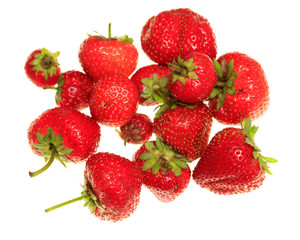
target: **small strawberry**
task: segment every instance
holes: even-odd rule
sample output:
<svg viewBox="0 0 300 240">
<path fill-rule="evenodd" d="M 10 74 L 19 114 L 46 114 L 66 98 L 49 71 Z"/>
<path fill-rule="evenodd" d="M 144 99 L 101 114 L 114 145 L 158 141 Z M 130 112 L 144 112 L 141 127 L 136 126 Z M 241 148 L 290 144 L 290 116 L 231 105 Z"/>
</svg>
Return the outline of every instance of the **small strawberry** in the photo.
<svg viewBox="0 0 300 240">
<path fill-rule="evenodd" d="M 129 123 L 120 127 L 120 130 L 116 130 L 124 141 L 124 146 L 127 143 L 137 144 L 141 144 L 147 141 L 151 138 L 153 132 L 152 127 L 152 122 L 150 118 L 147 115 L 139 113 L 136 113 Z"/>
<path fill-rule="evenodd" d="M 268 109 L 270 100 L 269 93 L 269 86 L 264 71 L 261 66 L 257 61 L 245 54 L 237 52 L 231 52 L 233 53 L 228 53 L 219 57 L 217 61 L 214 61 L 218 75 L 219 80 L 209 99 L 209 106 L 216 120 L 224 124 L 239 124 L 242 119 L 249 117 L 254 120 L 263 115 Z"/>
<path fill-rule="evenodd" d="M 183 56 L 190 52 L 196 51 L 201 52 L 207 55 L 212 59 L 216 57 L 216 44 L 215 35 L 207 19 L 189 9 L 175 9 L 161 12 L 156 16 L 150 18 L 143 27 L 141 35 L 141 45 L 143 50 L 151 60 L 157 63 L 165 65 L 168 63 L 172 63 L 173 59 L 177 59 L 179 55 Z"/>
<path fill-rule="evenodd" d="M 139 169 L 136 164 L 125 158 L 111 153 L 104 153 L 100 152 L 91 156 L 86 163 L 84 175 L 85 180 L 84 189 L 80 197 L 74 199 L 52 207 L 44 211 L 49 212 L 65 205 L 82 200 L 86 201 L 84 206 L 88 206 L 92 214 L 101 219 L 116 222 L 129 217 L 136 209 L 139 203 L 143 177 Z"/>
<path fill-rule="evenodd" d="M 136 68 L 138 59 L 138 52 L 136 48 L 133 44 L 133 39 L 126 35 L 122 37 L 111 37 L 111 24 L 109 24 L 109 37 L 107 38 L 101 35 L 91 35 L 86 39 L 82 43 L 79 50 L 79 60 L 82 67 L 84 71 L 94 82 L 98 81 L 102 77 L 108 75 L 114 74 L 121 75 L 128 77 L 133 73 Z"/>
<path fill-rule="evenodd" d="M 215 193 L 225 195 L 243 193 L 249 192 L 261 186 L 265 178 L 265 172 L 271 173 L 267 164 L 277 162 L 277 160 L 261 155 L 261 151 L 256 145 L 254 141 L 254 136 L 258 129 L 256 126 L 251 126 L 251 119 L 247 118 L 242 123 L 242 129 L 232 127 L 223 129 L 215 135 L 209 144 L 205 152 L 194 169 L 192 177 L 198 185 Z"/>
<path fill-rule="evenodd" d="M 137 89 L 135 85 L 131 80 L 123 76 L 111 75 L 101 78 L 95 85 L 91 93 L 89 104 L 92 117 L 97 120 L 101 124 L 106 126 L 115 127 L 120 127 L 128 123 L 134 116 L 136 112 L 138 105 L 138 93 Z"/>
<path fill-rule="evenodd" d="M 53 86 L 56 84 L 61 72 L 57 58 L 59 56 L 59 52 L 56 52 L 53 54 L 49 51 L 44 48 L 40 49 L 38 49 L 32 52 L 28 57 L 25 63 L 25 65 L 24 69 L 27 76 L 36 86 L 41 87 Z"/>
<path fill-rule="evenodd" d="M 37 171 L 29 173 L 31 177 L 37 176 L 49 168 L 55 159 L 59 160 L 65 167 L 65 163 L 70 161 L 77 163 L 85 160 L 98 149 L 101 134 L 100 127 L 94 119 L 76 110 L 70 108 L 56 107 L 57 108 L 50 109 L 44 112 L 36 119 L 32 122 L 28 130 L 28 136 L 29 144 L 35 154 L 44 157 L 47 163 L 44 167 Z"/>
<path fill-rule="evenodd" d="M 174 60 L 172 64 L 169 64 L 169 67 L 174 70 L 171 72 L 171 76 L 172 84 L 170 89 L 172 96 L 180 101 L 191 104 L 200 102 L 206 100 L 216 85 L 218 80 L 218 77 L 212 60 L 206 55 L 202 53 L 197 52 L 193 52 L 183 57 L 183 60 L 179 55 L 177 62 Z"/>
<path fill-rule="evenodd" d="M 212 115 L 206 105 L 202 103 L 191 105 L 189 106 L 175 105 L 163 112 L 159 111 L 159 113 L 154 120 L 153 125 L 153 132 L 169 145 L 173 149 L 178 152 L 185 157 L 191 160 L 195 160 L 201 156 L 207 146 L 212 125 Z M 164 108 L 164 104 L 160 109 L 160 110 Z"/>
<path fill-rule="evenodd" d="M 159 103 L 155 98 L 161 94 L 169 95 L 169 89 L 171 85 L 169 74 L 172 70 L 169 68 L 161 65 L 153 64 L 152 65 L 148 65 L 140 68 L 132 75 L 131 80 L 136 84 L 139 94 L 139 103 L 144 106 L 151 106 L 155 105 Z"/>
<path fill-rule="evenodd" d="M 188 160 L 173 150 L 158 137 L 157 136 L 156 141 L 145 142 L 138 151 L 134 154 L 133 159 L 134 162 L 137 162 L 143 172 L 143 183 L 155 196 L 159 200 L 163 202 L 168 202 L 172 201 L 182 194 L 187 187 L 190 181 L 191 175 L 191 170 L 187 164 Z"/>
<path fill-rule="evenodd" d="M 93 87 L 93 83 L 87 76 L 87 75 L 79 71 L 71 70 L 73 71 L 68 71 L 62 74 L 59 78 L 57 82 L 57 87 L 44 87 L 44 89 L 52 89 L 56 90 L 55 100 L 57 105 L 61 107 L 68 107 L 73 108 L 77 110 L 81 110 L 89 106 L 89 101 L 90 93 Z"/>
</svg>

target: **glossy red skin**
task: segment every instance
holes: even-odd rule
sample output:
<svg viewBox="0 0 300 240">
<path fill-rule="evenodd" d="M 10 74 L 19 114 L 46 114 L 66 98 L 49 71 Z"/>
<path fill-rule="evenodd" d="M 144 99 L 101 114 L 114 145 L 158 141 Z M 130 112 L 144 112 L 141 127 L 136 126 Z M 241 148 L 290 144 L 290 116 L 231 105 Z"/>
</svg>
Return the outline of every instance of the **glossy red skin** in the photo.
<svg viewBox="0 0 300 240">
<path fill-rule="evenodd" d="M 155 119 L 153 123 L 153 132 L 169 145 L 173 149 L 192 161 L 200 158 L 202 154 L 205 150 L 208 143 L 212 125 L 212 115 L 206 105 L 202 103 L 197 104 L 193 104 L 194 108 L 190 109 L 183 106 L 177 106 L 176 109 L 169 109 L 165 111 L 163 115 Z"/>
<path fill-rule="evenodd" d="M 58 106 L 63 107 L 69 107 L 77 110 L 81 110 L 87 108 L 89 105 L 89 99 L 91 91 L 93 87 L 93 83 L 89 77 L 85 74 L 79 71 L 71 70 L 73 71 L 68 71 L 64 73 L 63 74 L 63 78 L 65 82 L 63 86 L 62 85 L 63 92 L 61 92 L 61 100 L 56 102 Z"/>
<path fill-rule="evenodd" d="M 119 40 L 98 40 L 100 36 L 91 36 L 84 40 L 80 47 L 79 52 L 79 60 L 82 67 L 85 73 L 95 82 L 104 76 L 108 75 L 112 75 L 116 74 L 128 77 L 133 73 L 136 68 L 138 59 L 138 52 L 135 46 L 131 43 L 125 43 Z"/>
<path fill-rule="evenodd" d="M 95 85 L 91 93 L 89 104 L 92 117 L 97 120 L 101 124 L 106 126 L 115 127 L 120 127 L 128 123 L 134 116 L 136 112 L 138 105 L 138 92 L 136 87 L 134 83 L 129 79 L 127 77 L 114 75 L 116 76 L 107 76 L 100 79 Z"/>
<path fill-rule="evenodd" d="M 260 169 L 259 162 L 253 156 L 253 147 L 245 143 L 245 137 L 241 129 L 234 128 L 226 128 L 216 134 L 209 144 L 205 152 L 199 161 L 193 171 L 193 175 L 192 176 L 196 183 L 205 188 L 215 193 L 223 195 L 229 195 L 249 192 L 261 186 L 265 178 L 265 172 Z"/>
<path fill-rule="evenodd" d="M 235 52 L 229 53 L 219 57 L 218 61 L 220 64 L 224 57 L 228 63 L 232 58 L 234 61 L 234 67 L 233 71 L 238 71 L 238 76 L 235 81 L 234 86 L 237 91 L 235 95 L 227 94 L 222 107 L 217 112 L 216 109 L 217 99 L 215 98 L 209 101 L 209 106 L 216 120 L 223 124 L 234 125 L 240 124 L 241 119 L 249 117 L 254 120 L 263 115 L 267 110 L 270 104 L 269 87 L 264 71 L 261 66 L 257 61 L 245 54 Z"/>
<path fill-rule="evenodd" d="M 180 81 L 176 80 L 172 85 L 170 89 L 173 97 L 183 102 L 187 103 L 191 103 L 191 104 L 200 102 L 206 100 L 210 95 L 213 89 L 217 85 L 218 77 L 214 65 L 211 59 L 206 55 L 202 53 L 197 52 L 193 52 L 187 55 L 182 58 L 186 61 L 192 58 L 194 59 L 193 64 L 198 66 L 194 71 L 198 77 L 198 79 L 186 78 L 185 85 L 183 85 Z M 174 78 L 172 74 L 171 79 Z"/>
<path fill-rule="evenodd" d="M 207 19 L 189 9 L 175 9 L 161 12 L 157 15 L 150 18 L 143 27 L 141 35 L 141 45 L 143 50 L 150 59 L 155 62 L 161 64 L 165 64 L 170 63 L 180 55 L 185 55 L 190 52 L 196 51 L 204 53 L 211 58 L 215 58 L 217 53 L 215 35 Z"/>
<path fill-rule="evenodd" d="M 65 148 L 70 148 L 74 150 L 65 157 L 75 163 L 81 162 L 86 160 L 91 154 L 95 153 L 99 145 L 101 133 L 100 127 L 96 121 L 90 117 L 76 110 L 69 108 L 65 108 L 57 107 L 45 111 L 36 119 L 31 123 L 28 132 L 28 136 L 29 144 L 35 154 L 42 154 L 36 150 L 33 146 L 35 144 L 39 144 L 36 135 L 38 131 L 44 135 L 45 135 L 48 127 L 52 128 L 55 134 L 61 134 L 63 138 L 63 144 Z"/>
<path fill-rule="evenodd" d="M 153 72 L 157 74 L 159 79 L 163 77 L 167 77 L 172 70 L 169 68 L 161 65 L 155 64 L 151 64 L 153 65 L 149 65 L 139 68 L 131 77 L 131 81 L 133 81 L 137 87 L 139 95 L 142 94 L 143 90 L 148 87 L 142 83 L 141 80 L 145 78 L 151 78 L 151 80 L 153 76 Z M 139 97 L 139 104 L 143 105 L 144 106 L 153 106 L 158 104 L 159 102 L 148 103 L 146 102 L 145 104 L 146 99 L 140 96 Z M 171 82 L 169 80 L 169 84 L 165 87 L 170 90 Z"/>
<path fill-rule="evenodd" d="M 100 152 L 91 156 L 86 163 L 86 166 L 84 174 L 87 185 L 92 191 L 97 198 L 100 204 L 104 207 L 105 211 L 97 207 L 94 213 L 95 216 L 103 220 L 107 220 L 117 222 L 129 217 L 136 209 L 139 203 L 142 184 L 142 174 L 136 164 L 125 158 L 111 153 Z"/>
<path fill-rule="evenodd" d="M 147 115 L 139 113 L 136 113 L 129 123 L 119 128 L 121 132 L 120 137 L 124 140 L 128 135 L 129 137 L 126 143 L 139 144 L 144 143 L 144 142 L 149 140 L 151 137 L 153 133 L 153 124 L 151 120 Z M 142 137 L 141 138 L 140 140 L 136 140 L 133 138 L 135 134 L 131 132 L 136 129 L 140 129 L 140 132 L 137 134 Z M 128 127 L 133 123 L 133 127 L 131 131 L 128 131 Z"/>
<path fill-rule="evenodd" d="M 144 143 L 133 156 L 133 161 L 137 163 L 141 170 L 143 174 L 143 183 L 154 195 L 158 200 L 165 203 L 170 202 L 174 200 L 182 194 L 187 187 L 190 181 L 191 175 L 191 171 L 189 167 L 186 169 L 181 169 L 181 176 L 176 176 L 171 170 L 167 170 L 167 174 L 163 174 L 159 171 L 157 174 L 153 175 L 152 168 L 146 171 L 142 171 L 142 166 L 143 168 L 144 161 L 139 158 L 139 157 L 143 152 L 147 152 Z M 151 141 L 154 143 L 155 145 L 155 141 Z"/>
<path fill-rule="evenodd" d="M 41 49 L 37 49 L 30 54 L 27 59 L 24 66 L 25 72 L 30 81 L 34 83 L 37 86 L 42 88 L 45 87 L 53 86 L 56 84 L 59 77 L 61 73 L 61 70 L 59 66 L 56 66 L 56 75 L 50 74 L 47 80 L 45 78 L 42 72 L 40 70 L 36 75 L 36 71 L 35 71 L 31 69 L 35 66 L 30 64 L 35 58 L 34 55 L 38 53 L 41 53 Z"/>
</svg>

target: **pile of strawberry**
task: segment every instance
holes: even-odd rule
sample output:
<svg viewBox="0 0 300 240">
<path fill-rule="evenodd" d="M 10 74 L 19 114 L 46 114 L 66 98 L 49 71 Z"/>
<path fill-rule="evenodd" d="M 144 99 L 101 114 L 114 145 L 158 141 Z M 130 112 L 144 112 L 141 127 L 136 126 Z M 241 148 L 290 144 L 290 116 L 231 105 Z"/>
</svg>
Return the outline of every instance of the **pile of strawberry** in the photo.
<svg viewBox="0 0 300 240">
<path fill-rule="evenodd" d="M 265 74 L 260 64 L 246 54 L 235 52 L 227 53 L 216 59 L 217 53 L 215 35 L 207 19 L 188 9 L 175 9 L 162 12 L 150 18 L 145 24 L 141 33 L 141 45 L 144 52 L 154 63 L 137 69 L 138 52 L 131 39 L 126 35 L 122 37 L 112 37 L 109 24 L 109 36 L 89 35 L 82 43 L 79 50 L 79 59 L 83 72 L 73 70 L 62 73 L 57 60 L 59 52 L 52 53 L 44 48 L 32 52 L 25 63 L 25 71 L 29 79 L 40 88 L 57 90 L 55 96 L 57 107 L 47 110 L 32 122 L 28 130 L 28 140 L 33 152 L 46 160 L 45 166 L 34 172 L 30 172 L 31 177 L 37 176 L 49 168 L 56 158 L 65 167 L 67 162 L 86 162 L 84 174 L 85 183 L 80 197 L 47 209 L 46 212 L 76 201 L 85 200 L 85 204 L 94 215 L 104 220 L 119 221 L 128 217 L 135 211 L 139 202 L 142 184 L 149 189 L 161 202 L 171 202 L 183 193 L 192 178 L 201 187 L 218 194 L 235 194 L 249 192 L 261 186 L 265 178 L 265 173 L 271 173 L 267 164 L 277 162 L 272 158 L 263 156 L 253 138 L 258 129 L 250 123 L 264 114 L 269 106 L 269 89 Z M 101 135 L 101 125 L 115 128 L 125 144 L 141 144 L 131 160 L 108 152 L 97 152 Z M 154 120 L 138 112 L 138 105 L 143 106 L 155 107 L 156 113 Z M 209 142 L 213 118 L 227 127 L 217 133 Z M 190 170 L 189 163 L 198 160 L 194 169 Z M 86 108 L 90 108 L 90 116 L 80 111 Z M 153 134 L 157 135 L 155 141 L 149 141 Z M 242 127 L 232 127 L 240 123 Z"/>
</svg>

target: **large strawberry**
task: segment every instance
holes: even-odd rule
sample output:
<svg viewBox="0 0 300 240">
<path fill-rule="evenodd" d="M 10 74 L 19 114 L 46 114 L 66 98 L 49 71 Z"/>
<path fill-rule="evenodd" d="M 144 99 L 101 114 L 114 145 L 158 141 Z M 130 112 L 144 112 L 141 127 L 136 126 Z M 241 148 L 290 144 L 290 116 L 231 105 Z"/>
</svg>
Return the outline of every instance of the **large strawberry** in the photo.
<svg viewBox="0 0 300 240">
<path fill-rule="evenodd" d="M 205 152 L 194 169 L 192 177 L 198 185 L 218 194 L 233 194 L 249 192 L 261 186 L 265 178 L 265 172 L 270 173 L 270 171 L 267 162 L 273 163 L 278 161 L 275 159 L 263 156 L 254 141 L 254 136 L 258 129 L 256 126 L 251 126 L 251 119 L 247 118 L 242 123 L 242 129 L 230 127 L 231 128 L 226 128 L 217 133 L 210 142 Z"/>
<path fill-rule="evenodd" d="M 112 75 L 101 78 L 96 84 L 93 89 L 91 93 L 89 105 L 90 105 L 90 111 L 93 118 L 97 120 L 100 124 L 113 127 L 119 127 L 124 125 L 128 123 L 134 116 L 136 112 L 138 105 L 138 93 L 137 89 L 135 85 L 131 80 L 124 76 Z"/>
<path fill-rule="evenodd" d="M 156 64 L 151 64 L 153 65 L 148 65 L 140 68 L 132 75 L 131 80 L 136 84 L 139 94 L 139 103 L 144 106 L 152 106 L 160 103 L 155 99 L 162 94 L 169 95 L 169 89 L 171 85 L 169 74 L 172 70 L 168 67 Z"/>
<path fill-rule="evenodd" d="M 191 174 L 191 170 L 187 164 L 188 160 L 173 150 L 157 136 L 156 141 L 145 142 L 138 150 L 133 157 L 133 161 L 137 162 L 143 172 L 143 183 L 155 196 L 159 200 L 163 202 L 168 202 L 172 201 L 182 194 L 187 187 L 190 181 Z"/>
<path fill-rule="evenodd" d="M 153 133 L 153 127 L 151 119 L 146 115 L 141 113 L 136 113 L 132 119 L 126 124 L 120 127 L 120 130 L 116 130 L 119 134 L 119 135 L 124 141 L 124 146 L 128 143 L 137 144 L 141 144 L 149 140 L 151 137 Z"/>
<path fill-rule="evenodd" d="M 179 56 L 177 61 L 174 60 L 172 64 L 169 64 L 169 67 L 173 69 L 171 77 L 172 84 L 170 90 L 173 97 L 183 102 L 188 103 L 197 103 L 206 100 L 210 95 L 212 91 L 217 84 L 218 78 L 213 62 L 208 56 L 202 53 L 196 52 L 191 52 L 182 58 Z"/>
<path fill-rule="evenodd" d="M 59 52 L 55 52 L 54 54 L 44 48 L 40 49 L 38 49 L 32 52 L 28 57 L 25 63 L 24 69 L 27 76 L 36 86 L 41 87 L 53 86 L 56 84 L 61 72 L 57 58 L 59 56 Z"/>
<path fill-rule="evenodd" d="M 84 206 L 88 206 L 92 214 L 101 219 L 116 222 L 129 217 L 136 209 L 140 200 L 140 195 L 143 177 L 140 170 L 136 164 L 125 158 L 111 153 L 101 152 L 91 156 L 86 163 L 84 175 L 85 180 L 84 189 L 80 197 L 74 199 L 47 209 L 44 211 L 48 212 L 71 203 L 82 200 L 87 200 Z"/>
<path fill-rule="evenodd" d="M 157 15 L 150 18 L 143 27 L 141 35 L 141 44 L 142 48 L 149 58 L 156 63 L 165 64 L 170 63 L 180 55 L 185 55 L 190 52 L 195 51 L 204 53 L 211 58 L 216 58 L 216 43 L 215 36 L 209 22 L 204 17 L 189 9 L 174 9 L 161 12 Z"/>
<path fill-rule="evenodd" d="M 70 161 L 76 163 L 86 160 L 91 154 L 95 153 L 99 145 L 101 132 L 100 131 L 100 127 L 96 121 L 90 117 L 76 110 L 70 108 L 56 107 L 57 108 L 50 109 L 44 112 L 36 119 L 32 122 L 28 130 L 28 136 L 29 144 L 35 154 L 39 155 L 45 158 L 46 162 L 47 162 L 45 166 L 36 172 L 30 172 L 30 176 L 33 177 L 38 175 L 48 169 L 55 159 L 59 160 L 65 167 L 65 163 Z"/>
<path fill-rule="evenodd" d="M 263 115 L 268 109 L 270 100 L 269 93 L 269 86 L 264 71 L 261 66 L 257 61 L 245 54 L 237 52 L 231 52 L 233 53 L 228 53 L 221 56 L 215 62 L 216 69 L 218 73 L 219 80 L 210 97 L 209 106 L 215 118 L 220 122 L 224 124 L 239 124 L 242 119 L 249 117 L 254 120 Z"/>
<path fill-rule="evenodd" d="M 44 89 L 52 89 L 56 90 L 55 100 L 57 105 L 61 107 L 68 107 L 73 108 L 77 110 L 81 110 L 89 106 L 89 99 L 91 91 L 93 87 L 93 83 L 87 75 L 79 71 L 72 70 L 62 73 L 57 82 L 57 87 L 44 87 Z"/>
<path fill-rule="evenodd" d="M 98 81 L 102 77 L 108 75 L 115 74 L 122 75 L 128 77 L 133 73 L 137 65 L 138 57 L 138 52 L 136 48 L 133 44 L 133 39 L 126 35 L 122 37 L 111 37 L 111 26 L 109 23 L 109 38 L 99 35 L 91 35 L 86 39 L 82 43 L 79 50 L 79 60 L 82 67 L 86 74 L 91 77 L 94 82 Z"/>
<path fill-rule="evenodd" d="M 202 103 L 194 104 L 195 105 L 185 106 L 179 105 L 173 106 L 157 116 L 154 120 L 153 125 L 153 132 L 169 145 L 170 147 L 189 159 L 191 160 L 195 160 L 201 156 L 207 146 L 212 125 L 212 115 L 206 105 Z"/>
</svg>

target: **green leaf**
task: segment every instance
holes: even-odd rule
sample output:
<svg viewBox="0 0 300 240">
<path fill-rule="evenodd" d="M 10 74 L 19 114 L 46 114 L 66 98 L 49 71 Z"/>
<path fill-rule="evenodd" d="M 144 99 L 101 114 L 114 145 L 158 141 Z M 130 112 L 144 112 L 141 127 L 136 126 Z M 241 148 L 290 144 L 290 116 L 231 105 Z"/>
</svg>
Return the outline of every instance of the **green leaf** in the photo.
<svg viewBox="0 0 300 240">
<path fill-rule="evenodd" d="M 154 159 L 154 155 L 150 152 L 142 152 L 144 153 L 140 154 L 139 158 L 142 160 L 149 160 Z"/>
</svg>

